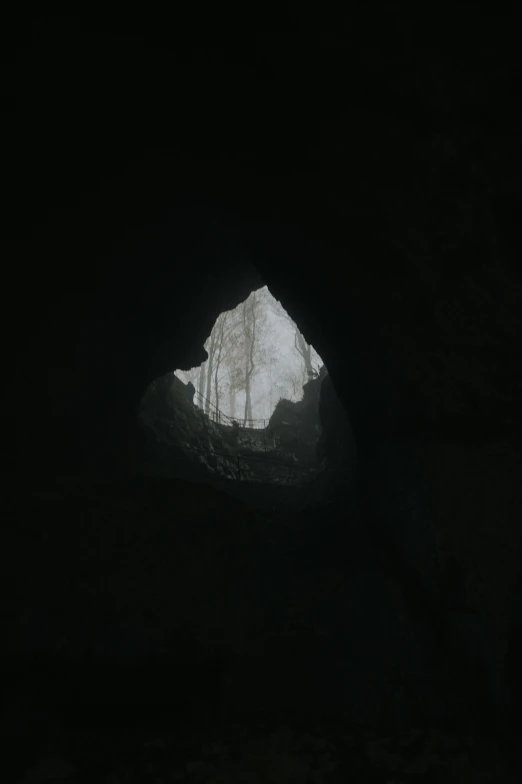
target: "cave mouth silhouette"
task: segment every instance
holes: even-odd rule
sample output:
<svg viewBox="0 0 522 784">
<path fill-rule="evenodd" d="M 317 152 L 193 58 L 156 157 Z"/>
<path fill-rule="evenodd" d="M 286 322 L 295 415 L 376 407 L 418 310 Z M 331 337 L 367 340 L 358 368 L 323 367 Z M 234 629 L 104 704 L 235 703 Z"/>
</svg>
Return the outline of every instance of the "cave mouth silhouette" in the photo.
<svg viewBox="0 0 522 784">
<path fill-rule="evenodd" d="M 208 357 L 199 366 L 186 370 L 175 370 L 176 375 L 194 391 L 194 401 L 213 421 L 236 421 L 245 428 L 265 428 L 273 414 L 277 403 L 281 399 L 296 402 L 303 399 L 305 385 L 314 378 L 318 378 L 324 363 L 314 347 L 307 342 L 301 331 L 266 285 L 253 291 L 233 309 L 220 312 L 204 345 Z"/>
<path fill-rule="evenodd" d="M 204 344 L 206 359 L 198 366 L 173 371 L 152 381 L 141 400 L 139 419 L 146 436 L 146 472 L 217 483 L 225 489 L 241 484 L 245 494 L 248 487 L 281 487 L 289 495 L 321 481 L 326 468 L 325 443 L 320 409 L 321 389 L 328 372 L 319 354 L 307 341 L 300 329 L 265 284 L 253 290 L 233 308 L 220 312 Z"/>
<path fill-rule="evenodd" d="M 142 472 L 214 484 L 234 493 L 241 484 L 241 495 L 248 501 L 248 487 L 255 499 L 267 490 L 266 506 L 273 492 L 295 497 L 304 489 L 307 496 L 320 496 L 327 471 L 327 435 L 322 431 L 321 392 L 328 371 L 318 352 L 307 341 L 300 328 L 265 284 L 260 282 L 230 308 L 218 313 L 203 346 L 205 360 L 199 365 L 166 373 L 149 384 L 140 404 L 139 419 L 146 443 Z"/>
</svg>

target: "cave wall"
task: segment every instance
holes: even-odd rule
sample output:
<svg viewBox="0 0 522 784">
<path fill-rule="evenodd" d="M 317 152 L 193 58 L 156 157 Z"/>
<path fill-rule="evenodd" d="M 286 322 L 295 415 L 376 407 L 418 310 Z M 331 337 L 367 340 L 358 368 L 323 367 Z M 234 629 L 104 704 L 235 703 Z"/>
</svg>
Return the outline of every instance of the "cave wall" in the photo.
<svg viewBox="0 0 522 784">
<path fill-rule="evenodd" d="M 255 286 L 266 283 L 324 360 L 353 429 L 363 473 L 374 497 L 390 484 L 434 502 L 438 511 L 421 512 L 427 542 L 435 525 L 451 530 L 461 561 L 468 558 L 484 513 L 507 535 L 512 553 L 521 545 L 517 526 L 522 374 L 522 283 L 519 270 L 520 236 L 515 207 L 520 178 L 520 131 L 512 57 L 516 49 L 510 18 L 481 18 L 477 12 L 472 21 L 456 16 L 447 36 L 412 19 L 390 17 L 365 37 L 353 18 L 327 36 L 318 36 L 313 25 L 281 36 L 259 34 L 248 48 L 229 39 L 174 42 L 143 20 L 133 28 L 129 17 L 119 31 L 103 32 L 99 24 L 46 23 L 12 43 L 6 130 L 14 162 L 5 179 L 11 201 L 2 218 L 7 291 L 15 306 L 3 336 L 16 345 L 15 368 L 3 393 L 3 433 L 17 432 L 4 451 L 6 465 L 16 460 L 20 474 L 125 466 L 136 445 L 134 413 L 147 384 L 170 369 L 197 365 L 203 357 L 202 345 L 219 311 L 235 306 Z M 408 548 L 408 523 L 394 524 L 391 547 L 429 583 L 422 547 Z M 382 531 L 396 516 L 391 501 L 385 513 L 370 503 L 376 529 Z M 521 571 L 498 554 L 493 574 Z M 400 468 L 422 455 L 419 480 Z"/>
<path fill-rule="evenodd" d="M 494 704 L 505 707 L 510 701 L 506 664 L 512 630 L 519 622 L 520 602 L 516 595 L 522 539 L 519 521 L 520 497 L 520 452 L 509 440 L 496 438 L 477 443 L 412 440 L 382 442 L 366 469 L 364 479 L 369 497 L 376 540 L 393 556 L 414 589 L 441 613 L 452 646 L 473 666 L 482 668 L 482 675 L 489 697 Z"/>
<path fill-rule="evenodd" d="M 472 417 L 509 428 L 519 425 L 521 280 L 517 270 L 519 239 L 511 217 L 519 156 L 507 19 L 490 26 L 476 16 L 477 37 L 488 31 L 487 48 L 467 39 L 465 54 L 454 31 L 441 46 L 429 37 L 420 53 L 410 38 L 416 23 L 391 27 L 403 45 L 401 52 L 377 30 L 373 46 L 363 37 L 356 48 L 350 23 L 312 48 L 311 32 L 292 38 L 286 51 L 277 35 L 259 36 L 250 60 L 238 68 L 243 50 L 206 48 L 206 42 L 170 49 L 143 23 L 141 38 L 132 27 L 115 36 L 92 27 L 51 23 L 20 43 L 11 58 L 12 94 L 19 97 L 6 125 L 14 148 L 22 150 L 27 133 L 44 111 L 48 122 L 9 174 L 13 197 L 6 219 L 8 281 L 20 299 L 19 323 L 24 350 L 17 355 L 20 374 L 39 378 L 58 430 L 58 416 L 73 416 L 89 407 L 99 412 L 114 388 L 113 400 L 132 404 L 153 378 L 172 368 L 197 364 L 202 356 L 201 345 L 217 312 L 238 303 L 256 279 L 251 262 L 324 358 L 355 428 L 401 430 L 411 421 L 432 428 Z M 293 79 L 290 52 L 295 51 L 302 71 L 275 131 L 253 118 L 283 111 L 282 98 Z M 337 99 L 335 79 L 322 94 L 317 88 L 334 67 L 350 80 L 352 112 Z M 305 125 L 306 77 L 321 63 L 307 100 L 315 109 Z M 168 123 L 167 80 L 178 87 L 176 110 Z M 99 70 L 88 68 L 94 42 Z M 241 132 L 231 133 L 235 117 L 244 117 Z M 249 79 L 256 87 L 247 100 L 242 89 Z M 82 140 L 90 140 L 84 155 L 75 153 Z M 207 132 L 218 109 L 223 121 Z M 118 62 L 126 62 L 127 80 L 118 72 Z M 74 74 L 77 89 L 71 94 L 68 80 Z M 27 177 L 33 184 L 29 195 L 23 187 Z M 200 109 L 190 100 L 198 93 Z"/>
</svg>

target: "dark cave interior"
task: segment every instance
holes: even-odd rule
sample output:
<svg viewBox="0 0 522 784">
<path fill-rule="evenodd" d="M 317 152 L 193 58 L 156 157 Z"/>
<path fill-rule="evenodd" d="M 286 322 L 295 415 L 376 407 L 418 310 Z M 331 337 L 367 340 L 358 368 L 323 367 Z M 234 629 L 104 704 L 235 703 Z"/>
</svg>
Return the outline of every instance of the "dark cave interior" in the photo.
<svg viewBox="0 0 522 784">
<path fill-rule="evenodd" d="M 12 308 L 2 334 L 16 365 L 3 389 L 3 474 L 7 501 L 0 547 L 5 591 L 2 628 L 2 736 L 9 739 L 5 781 L 72 781 L 439 781 L 516 781 L 522 705 L 522 455 L 522 282 L 517 214 L 521 168 L 513 21 L 504 16 L 459 19 L 445 35 L 395 11 L 379 23 L 349 16 L 328 35 L 304 15 L 282 32 L 250 33 L 249 44 L 225 35 L 171 40 L 155 21 L 125 19 L 118 31 L 93 19 L 36 21 L 10 44 L 5 125 L 11 158 L 3 185 L 10 198 L 3 215 L 2 252 Z M 284 484 L 245 472 L 238 483 L 214 462 L 197 470 L 159 428 L 144 427 L 139 405 L 153 388 L 152 411 L 175 368 L 189 369 L 205 360 L 203 345 L 216 318 L 265 282 L 322 358 L 329 372 L 310 388 L 320 429 L 312 477 Z M 205 428 L 206 450 L 229 435 Z"/>
</svg>

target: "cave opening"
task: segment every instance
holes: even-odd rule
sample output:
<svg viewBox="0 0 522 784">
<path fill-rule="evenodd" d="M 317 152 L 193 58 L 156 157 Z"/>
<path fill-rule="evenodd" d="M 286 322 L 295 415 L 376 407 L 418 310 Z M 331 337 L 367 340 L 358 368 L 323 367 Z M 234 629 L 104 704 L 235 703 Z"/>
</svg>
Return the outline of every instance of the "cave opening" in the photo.
<svg viewBox="0 0 522 784">
<path fill-rule="evenodd" d="M 259 429 L 266 427 L 280 398 L 296 403 L 303 398 L 303 389 L 307 382 L 318 377 L 324 364 L 313 346 L 308 344 L 302 333 L 282 305 L 271 293 L 266 285 L 251 292 L 247 298 L 233 309 L 220 313 L 204 345 L 208 357 L 200 366 L 187 370 L 175 370 L 176 375 L 186 384 L 190 383 L 195 389 L 194 401 L 214 421 L 235 421 L 244 428 Z"/>
<path fill-rule="evenodd" d="M 219 313 L 204 344 L 206 359 L 198 366 L 173 371 L 151 382 L 140 405 L 140 423 L 147 436 L 147 470 L 207 481 L 279 486 L 296 489 L 317 481 L 326 466 L 320 399 L 322 386 L 328 372 L 319 354 L 307 340 L 296 323 L 265 284 L 253 289 L 236 307 Z"/>
</svg>

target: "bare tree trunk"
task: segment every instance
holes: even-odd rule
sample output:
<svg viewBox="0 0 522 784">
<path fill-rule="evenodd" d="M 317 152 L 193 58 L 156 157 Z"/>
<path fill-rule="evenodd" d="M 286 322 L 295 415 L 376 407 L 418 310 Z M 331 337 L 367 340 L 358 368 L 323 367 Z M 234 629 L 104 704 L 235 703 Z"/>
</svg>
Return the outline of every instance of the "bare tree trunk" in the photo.
<svg viewBox="0 0 522 784">
<path fill-rule="evenodd" d="M 214 387 L 215 405 L 218 410 L 217 414 L 219 419 L 220 392 L 219 378 L 218 374 L 219 370 L 219 363 L 217 363 L 215 368 L 214 375 Z"/>
<path fill-rule="evenodd" d="M 302 357 L 304 362 L 307 375 L 313 375 L 313 370 L 311 360 L 311 346 L 307 344 L 303 336 L 298 329 L 296 331 L 296 336 L 297 340 L 298 350 Z"/>
<path fill-rule="evenodd" d="M 200 370 L 198 385 L 198 391 L 199 395 L 204 396 L 205 385 L 206 365 L 206 361 L 202 363 Z M 199 403 L 203 409 L 204 406 L 204 402 L 201 396 Z"/>
<path fill-rule="evenodd" d="M 217 348 L 217 352 L 215 360 L 214 379 L 215 404 L 218 411 L 218 418 L 219 416 L 220 393 L 219 374 L 223 351 L 225 335 L 225 328 L 228 318 L 227 319 L 228 314 L 226 313 L 220 315 L 216 324 L 217 330 L 216 344 Z"/>
<path fill-rule="evenodd" d="M 312 378 L 314 374 L 311 359 L 311 346 L 307 344 L 303 336 L 296 327 L 295 345 L 303 360 L 304 366 L 304 374 L 306 381 Z"/>
<path fill-rule="evenodd" d="M 249 384 L 246 391 L 245 410 L 245 418 L 244 425 L 246 426 L 247 421 L 252 419 L 251 393 L 250 388 L 250 384 Z"/>
<path fill-rule="evenodd" d="M 206 388 L 206 393 L 205 410 L 208 416 L 210 408 L 210 400 L 212 392 L 212 377 L 213 363 L 215 348 L 215 335 L 214 330 L 211 335 L 211 341 L 208 354 L 209 354 L 208 361 L 207 371 Z"/>
<path fill-rule="evenodd" d="M 254 357 L 256 334 L 256 313 L 255 309 L 256 301 L 256 296 L 253 292 L 250 298 L 250 318 L 247 318 L 247 314 L 246 301 L 243 310 L 243 322 L 245 330 L 245 398 L 244 421 L 245 426 L 248 419 L 252 419 L 251 386 L 251 378 L 255 368 Z"/>
<path fill-rule="evenodd" d="M 236 393 L 231 384 L 229 387 L 229 407 L 230 415 L 233 419 L 235 417 L 236 395 Z"/>
<path fill-rule="evenodd" d="M 243 305 L 243 325 L 245 344 L 245 372 L 244 376 L 245 382 L 245 395 L 244 418 L 244 426 L 246 426 L 246 422 L 248 417 L 250 390 L 249 359 L 249 342 L 250 338 L 247 314 L 247 304 L 248 300 L 246 300 Z"/>
</svg>

